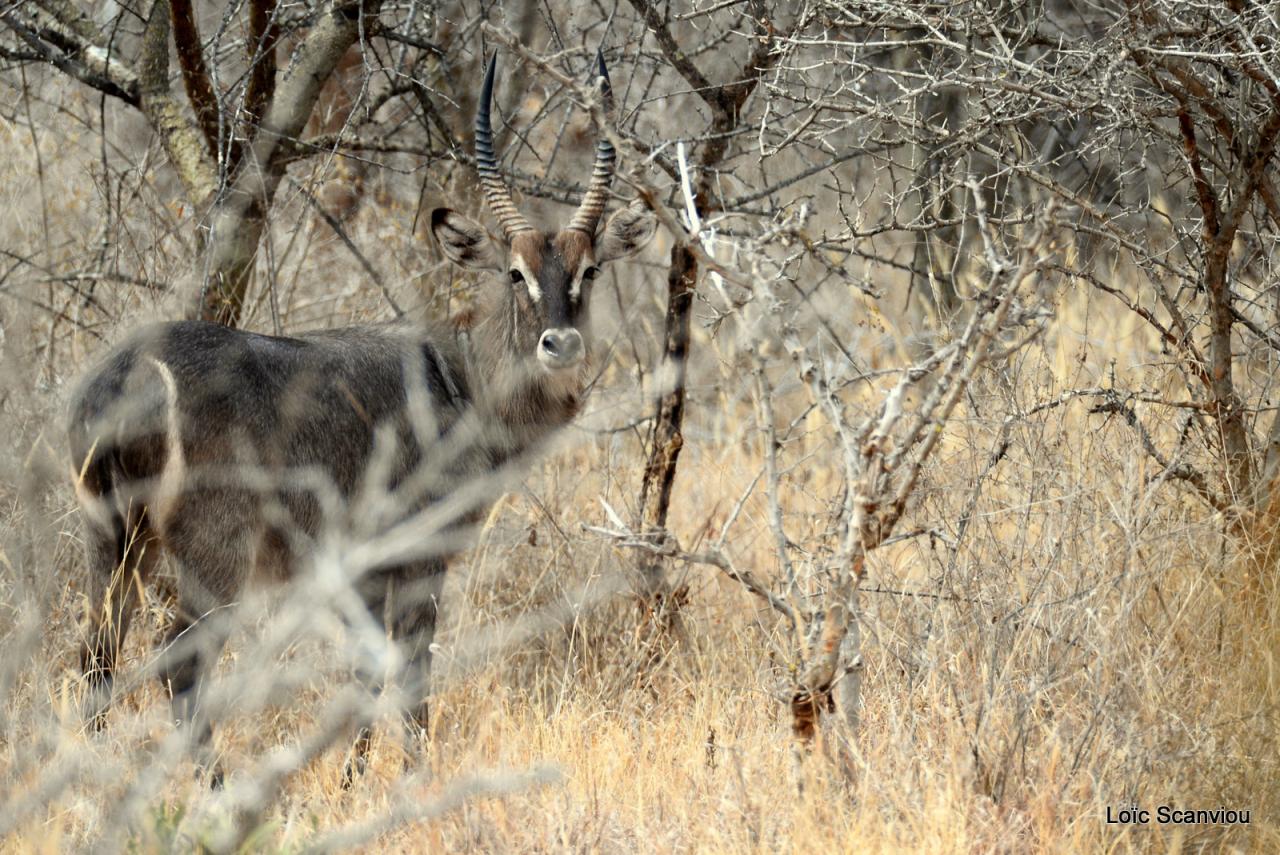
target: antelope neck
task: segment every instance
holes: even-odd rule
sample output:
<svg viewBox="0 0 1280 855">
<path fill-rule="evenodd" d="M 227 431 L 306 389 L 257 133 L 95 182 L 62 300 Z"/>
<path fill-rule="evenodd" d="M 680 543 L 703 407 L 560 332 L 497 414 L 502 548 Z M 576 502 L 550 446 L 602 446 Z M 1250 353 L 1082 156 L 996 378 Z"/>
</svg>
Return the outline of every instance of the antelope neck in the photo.
<svg viewBox="0 0 1280 855">
<path fill-rule="evenodd" d="M 519 456 L 573 419 L 578 410 L 582 370 L 567 372 L 564 378 L 552 378 L 530 357 L 517 349 L 515 332 L 509 312 L 500 310 L 489 315 L 476 325 L 464 344 L 470 387 L 474 390 L 475 406 L 484 434 L 484 442 L 496 457 L 504 459 Z"/>
</svg>

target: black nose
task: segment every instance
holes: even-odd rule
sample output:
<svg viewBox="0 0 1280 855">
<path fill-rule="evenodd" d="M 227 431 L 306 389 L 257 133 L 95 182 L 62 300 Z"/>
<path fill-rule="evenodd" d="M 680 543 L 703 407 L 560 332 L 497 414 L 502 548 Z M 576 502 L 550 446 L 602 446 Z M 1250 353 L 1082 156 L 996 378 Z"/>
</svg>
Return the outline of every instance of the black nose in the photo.
<svg viewBox="0 0 1280 855">
<path fill-rule="evenodd" d="M 563 329 L 552 329 L 544 331 L 540 340 L 540 355 L 545 361 L 558 365 L 569 365 L 575 363 L 581 357 L 583 346 L 582 337 L 576 329 L 570 328 Z"/>
</svg>

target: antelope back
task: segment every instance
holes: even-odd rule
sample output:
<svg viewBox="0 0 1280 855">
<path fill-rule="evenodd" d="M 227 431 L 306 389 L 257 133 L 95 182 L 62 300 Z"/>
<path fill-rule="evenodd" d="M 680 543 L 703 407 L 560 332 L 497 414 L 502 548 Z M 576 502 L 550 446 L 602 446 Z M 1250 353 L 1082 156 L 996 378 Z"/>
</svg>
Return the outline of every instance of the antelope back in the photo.
<svg viewBox="0 0 1280 855">
<path fill-rule="evenodd" d="M 145 328 L 126 341 L 84 380 L 72 398 L 69 433 L 82 501 L 104 503 L 97 515 L 117 513 L 131 502 L 147 504 L 155 527 L 162 531 L 173 526 L 183 509 L 200 508 L 211 526 L 224 515 L 209 508 L 216 495 L 254 493 L 252 486 L 230 489 L 239 479 L 255 480 L 250 469 L 270 473 L 270 492 L 288 513 L 287 524 L 314 535 L 320 522 L 320 498 L 302 482 L 314 484 L 317 472 L 340 497 L 352 497 L 364 477 L 381 436 L 390 450 L 382 475 L 389 484 L 402 480 L 422 460 L 424 443 L 446 435 L 471 405 L 472 393 L 460 355 L 449 336 L 433 335 L 416 326 L 355 327 L 285 338 L 271 337 L 200 322 L 184 322 Z M 486 466 L 486 460 L 459 457 L 451 468 L 457 478 Z M 423 390 L 427 402 L 416 422 L 410 417 L 409 396 Z M 434 437 L 423 437 L 425 418 Z"/>
</svg>

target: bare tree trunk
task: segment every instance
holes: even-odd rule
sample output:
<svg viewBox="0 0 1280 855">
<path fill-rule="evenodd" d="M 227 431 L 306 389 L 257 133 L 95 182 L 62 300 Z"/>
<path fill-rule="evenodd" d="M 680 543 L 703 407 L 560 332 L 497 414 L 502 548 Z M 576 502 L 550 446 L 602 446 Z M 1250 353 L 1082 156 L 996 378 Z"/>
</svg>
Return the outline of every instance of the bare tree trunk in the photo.
<svg viewBox="0 0 1280 855">
<path fill-rule="evenodd" d="M 945 427 L 978 369 L 990 360 L 991 345 L 1009 325 L 1022 325 L 1035 315 L 1009 317 L 1019 293 L 1038 273 L 1044 258 L 1048 225 L 1041 225 L 1019 249 L 1018 263 L 990 252 L 991 282 L 986 295 L 953 343 L 938 350 L 904 374 L 874 413 L 855 428 L 844 423 L 842 408 L 821 388 L 815 390 L 841 433 L 858 440 L 845 442 L 846 486 L 840 536 L 841 545 L 830 566 L 830 576 L 818 601 L 827 603 L 825 609 L 815 610 L 813 628 L 801 645 L 800 662 L 790 704 L 794 735 L 803 744 L 813 740 L 823 713 L 838 712 L 850 726 L 858 723 L 861 687 L 861 640 L 857 606 L 869 554 L 884 545 L 902 518 L 909 498 L 917 487 L 922 467 L 936 448 Z M 909 409 L 908 389 L 938 371 L 934 386 Z M 980 227 L 987 229 L 980 186 L 971 184 Z M 1022 300 L 1036 300 L 1034 292 L 1022 295 Z M 989 235 L 984 244 L 995 246 Z"/>
<path fill-rule="evenodd" d="M 93 28 L 69 6 L 54 3 L 39 13 L 0 12 L 0 20 L 43 57 L 80 81 L 141 110 L 159 139 L 193 209 L 204 214 L 208 229 L 201 237 L 196 292 L 187 300 L 186 315 L 235 326 L 239 320 L 266 218 L 295 142 L 313 111 L 320 91 L 343 57 L 374 24 L 381 0 L 335 0 L 316 16 L 283 77 L 276 82 L 276 54 L 279 34 L 276 0 L 252 0 L 249 5 L 248 53 L 251 66 L 243 107 L 249 123 L 240 128 L 248 143 L 236 143 L 232 111 L 220 117 L 221 105 L 210 78 L 191 0 L 155 0 L 148 10 L 135 67 L 131 69 L 95 42 Z M 184 90 L 194 121 L 169 84 L 171 37 L 179 58 Z"/>
<path fill-rule="evenodd" d="M 667 280 L 667 309 L 665 321 L 664 360 L 672 369 L 671 388 L 661 396 L 648 441 L 648 457 L 644 470 L 640 496 L 640 505 L 643 530 L 665 530 L 679 455 L 683 445 L 682 425 L 685 405 L 687 366 L 693 298 L 699 270 L 697 259 L 684 245 L 676 244 L 672 248 Z M 660 593 L 662 585 L 662 564 L 660 559 L 648 558 L 644 565 L 644 574 L 650 598 Z"/>
<path fill-rule="evenodd" d="M 165 150 L 171 164 L 183 185 L 189 202 L 199 210 L 209 203 L 217 187 L 217 167 L 198 129 L 187 118 L 169 86 L 170 24 L 171 9 L 167 0 L 156 0 L 150 10 L 140 49 L 137 78 L 139 84 L 140 106 Z M 197 116 L 204 112 L 204 105 L 195 105 Z M 191 47 L 179 43 L 180 53 Z"/>
<path fill-rule="evenodd" d="M 213 204 L 200 290 L 190 302 L 191 315 L 234 326 L 239 320 L 265 219 L 287 165 L 284 155 L 303 129 L 314 108 L 322 88 L 348 50 L 355 44 L 378 10 L 378 0 L 366 0 L 362 3 L 333 4 L 313 25 L 264 110 L 262 122 L 228 188 Z"/>
<path fill-rule="evenodd" d="M 1242 405 L 1236 393 L 1233 376 L 1232 333 L 1233 320 L 1231 296 L 1228 289 L 1226 269 L 1230 242 L 1229 238 L 1224 247 L 1220 240 L 1210 246 L 1205 275 L 1205 283 L 1210 305 L 1210 372 L 1214 411 L 1220 431 L 1228 493 L 1234 503 L 1242 508 L 1251 503 L 1253 490 L 1252 461 Z"/>
<path fill-rule="evenodd" d="M 836 708 L 849 734 L 856 733 L 860 723 L 862 678 L 864 669 L 862 655 L 862 633 L 859 618 L 860 612 L 857 593 L 855 590 L 854 599 L 850 606 L 853 616 L 840 647 L 840 660 L 842 673 L 838 674 L 834 690 Z"/>
<path fill-rule="evenodd" d="M 1202 286 L 1208 302 L 1210 331 L 1207 385 L 1218 430 L 1227 497 L 1235 510 L 1232 522 L 1234 527 L 1264 500 L 1257 493 L 1253 455 L 1243 405 L 1236 390 L 1233 374 L 1232 329 L 1235 322 L 1234 298 L 1227 278 L 1231 251 L 1238 230 L 1265 183 L 1267 169 L 1275 154 L 1275 137 L 1280 131 L 1280 87 L 1265 85 L 1271 101 L 1270 115 L 1254 128 L 1232 123 L 1236 111 L 1216 102 L 1215 90 L 1199 78 L 1187 64 L 1142 51 L 1134 53 L 1135 62 L 1145 71 L 1153 84 L 1177 101 L 1179 130 L 1184 154 L 1202 218 L 1201 241 L 1204 266 Z M 1215 145 L 1233 149 L 1226 161 L 1236 161 L 1234 169 L 1222 170 Z M 1196 117 L 1203 109 L 1206 126 L 1218 134 L 1202 140 Z M 1144 24 L 1155 25 L 1155 12 L 1145 7 L 1140 11 Z M 1242 138 L 1251 144 L 1240 147 Z"/>
<path fill-rule="evenodd" d="M 668 275 L 668 301 L 664 327 L 664 359 L 670 369 L 671 387 L 661 396 L 650 434 L 640 498 L 641 530 L 651 533 L 665 531 L 681 447 L 693 298 L 699 271 L 697 259 L 684 245 L 673 247 Z M 699 95 L 712 113 L 711 134 L 702 147 L 696 165 L 697 174 L 693 195 L 694 208 L 700 218 L 713 209 L 714 171 L 726 156 L 732 134 L 741 122 L 741 110 L 759 82 L 761 74 L 776 63 L 782 54 L 775 50 L 779 36 L 761 4 L 755 4 L 757 47 L 733 83 L 713 85 L 679 47 L 664 18 L 649 0 L 630 0 L 642 17 L 669 63 Z M 662 560 L 648 557 L 641 565 L 649 598 L 655 601 L 665 589 Z"/>
</svg>

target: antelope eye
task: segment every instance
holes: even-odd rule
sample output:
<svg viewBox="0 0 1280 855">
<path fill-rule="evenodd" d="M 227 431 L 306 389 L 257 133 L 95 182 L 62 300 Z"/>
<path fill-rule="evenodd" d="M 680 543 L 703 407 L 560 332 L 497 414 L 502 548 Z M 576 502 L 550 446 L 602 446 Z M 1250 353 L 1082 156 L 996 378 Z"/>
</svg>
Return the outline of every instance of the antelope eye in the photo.
<svg viewBox="0 0 1280 855">
<path fill-rule="evenodd" d="M 582 277 L 583 282 L 590 282 L 594 280 L 600 271 L 598 267 L 587 267 L 583 272 Z"/>
<path fill-rule="evenodd" d="M 524 281 L 523 275 L 518 269 L 513 269 L 509 271 L 510 282 L 514 284 L 518 284 Z"/>
</svg>

